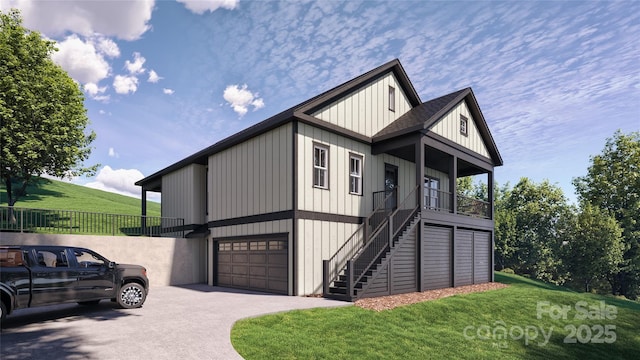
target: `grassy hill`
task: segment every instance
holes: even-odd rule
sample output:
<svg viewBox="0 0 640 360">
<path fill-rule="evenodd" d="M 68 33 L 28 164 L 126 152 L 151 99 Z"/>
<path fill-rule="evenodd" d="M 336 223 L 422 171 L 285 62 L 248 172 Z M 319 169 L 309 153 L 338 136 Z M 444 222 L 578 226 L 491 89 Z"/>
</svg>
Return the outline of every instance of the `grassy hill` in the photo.
<svg viewBox="0 0 640 360">
<path fill-rule="evenodd" d="M 79 211 L 131 215 L 139 215 L 141 212 L 141 201 L 138 199 L 113 193 L 55 180 L 46 179 L 42 179 L 39 185 L 30 187 L 27 190 L 28 195 L 19 199 L 15 206 L 27 208 L 44 209 L 75 210 Z M 152 216 L 160 216 L 160 204 L 155 202 L 147 201 L 147 215 Z M 0 206 L 8 206 L 6 191 L 6 187 L 0 184 Z"/>
<path fill-rule="evenodd" d="M 242 320 L 234 325 L 231 335 L 233 346 L 245 359 L 320 359 L 329 358 L 352 359 L 636 359 L 640 345 L 640 303 L 617 298 L 577 292 L 514 275 L 496 273 L 495 280 L 511 286 L 499 290 L 461 295 L 401 307 L 391 310 L 376 312 L 353 306 L 336 308 L 295 311 Z"/>
</svg>

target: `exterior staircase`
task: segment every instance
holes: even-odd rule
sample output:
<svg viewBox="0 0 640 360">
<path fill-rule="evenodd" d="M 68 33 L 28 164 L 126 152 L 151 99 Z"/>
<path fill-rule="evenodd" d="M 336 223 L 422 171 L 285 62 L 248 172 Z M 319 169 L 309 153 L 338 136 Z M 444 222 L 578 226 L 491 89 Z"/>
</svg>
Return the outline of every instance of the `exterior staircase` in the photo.
<svg viewBox="0 0 640 360">
<path fill-rule="evenodd" d="M 368 287 L 372 284 L 379 272 L 391 259 L 396 251 L 409 237 L 413 236 L 412 232 L 421 219 L 418 187 L 415 187 L 397 208 L 385 210 L 386 200 L 396 194 L 389 194 L 339 250 L 330 259 L 323 262 L 324 271 L 323 275 L 324 286 L 323 295 L 328 298 L 350 301 L 366 296 Z"/>
</svg>

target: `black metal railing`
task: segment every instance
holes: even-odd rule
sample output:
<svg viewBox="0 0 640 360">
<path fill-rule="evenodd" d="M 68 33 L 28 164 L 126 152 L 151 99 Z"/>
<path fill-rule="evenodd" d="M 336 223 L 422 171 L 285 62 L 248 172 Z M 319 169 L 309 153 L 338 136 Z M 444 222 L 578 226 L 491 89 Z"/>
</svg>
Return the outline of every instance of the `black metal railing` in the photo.
<svg viewBox="0 0 640 360">
<path fill-rule="evenodd" d="M 372 266 L 382 255 L 385 252 L 393 246 L 393 242 L 410 219 L 418 213 L 420 206 L 418 187 L 417 185 L 412 190 L 398 206 L 383 224 L 371 237 L 356 258 L 348 261 L 350 270 L 353 272 L 348 283 L 348 290 L 352 289 L 365 275 Z"/>
<path fill-rule="evenodd" d="M 330 286 L 346 268 L 347 261 L 355 257 L 365 245 L 372 233 L 377 232 L 384 225 L 383 223 L 389 213 L 385 209 L 386 200 L 392 196 L 395 196 L 397 190 L 394 188 L 394 192 L 390 192 L 378 202 L 378 205 L 372 212 L 347 240 L 334 254 L 329 260 L 323 260 L 323 279 L 324 293 L 327 294 Z"/>
<path fill-rule="evenodd" d="M 155 236 L 184 237 L 184 219 L 178 218 L 115 214 L 88 212 L 69 210 L 19 208 L 12 208 L 0 205 L 0 231 L 44 233 L 126 236 Z"/>
<path fill-rule="evenodd" d="M 456 210 L 458 214 L 489 219 L 491 217 L 490 210 L 491 205 L 489 202 L 474 198 L 467 197 L 459 194 L 456 196 L 457 204 Z M 452 194 L 449 192 L 440 190 L 425 188 L 424 192 L 423 208 L 427 210 L 447 212 L 452 212 Z"/>
<path fill-rule="evenodd" d="M 490 202 L 485 201 L 478 199 L 468 197 L 461 195 L 457 195 L 457 212 L 464 215 L 489 219 L 491 218 L 491 206 Z"/>
</svg>

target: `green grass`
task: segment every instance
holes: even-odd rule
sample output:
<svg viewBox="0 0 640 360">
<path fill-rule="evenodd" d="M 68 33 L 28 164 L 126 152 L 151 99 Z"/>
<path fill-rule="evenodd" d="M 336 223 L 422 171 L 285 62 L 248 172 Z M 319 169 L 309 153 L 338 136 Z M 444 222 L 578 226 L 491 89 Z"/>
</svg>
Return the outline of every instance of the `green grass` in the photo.
<svg viewBox="0 0 640 360">
<path fill-rule="evenodd" d="M 246 359 L 322 359 L 327 358 L 348 359 L 531 359 L 627 359 L 636 358 L 640 343 L 640 303 L 611 297 L 576 292 L 514 275 L 496 273 L 496 281 L 509 284 L 508 288 L 480 293 L 461 295 L 402 307 L 382 312 L 376 312 L 353 306 L 337 308 L 295 311 L 239 321 L 232 329 L 231 340 L 237 351 Z M 598 305 L 602 301 L 618 310 L 615 319 L 602 319 L 585 320 L 577 319 L 576 302 L 585 301 L 589 306 Z M 600 326 L 613 325 L 615 329 L 601 335 L 598 339 L 612 339 L 611 332 L 615 334 L 615 340 L 611 343 L 564 343 L 572 328 L 581 329 L 581 341 L 593 340 Z M 544 303 L 571 307 L 566 319 L 553 319 L 547 313 L 537 317 L 538 304 Z M 486 339 L 478 338 L 477 329 L 484 335 L 487 330 L 493 331 L 501 322 L 514 333 L 503 340 L 490 336 Z M 537 328 L 539 336 L 525 344 L 525 338 L 517 339 L 519 330 L 528 328 L 531 339 L 534 334 L 533 327 Z M 551 335 L 546 345 L 539 328 Z M 592 333 L 589 337 L 587 327 Z"/>
<path fill-rule="evenodd" d="M 71 210 L 90 212 L 132 215 L 139 215 L 141 212 L 141 201 L 138 199 L 113 193 L 59 181 L 46 179 L 42 179 L 41 185 L 34 187 L 29 187 L 27 190 L 28 195 L 19 199 L 15 206 L 25 208 Z M 160 216 L 160 204 L 155 202 L 147 201 L 147 215 L 152 216 Z M 6 191 L 6 187 L 0 184 L 0 206 L 8 206 Z"/>
</svg>

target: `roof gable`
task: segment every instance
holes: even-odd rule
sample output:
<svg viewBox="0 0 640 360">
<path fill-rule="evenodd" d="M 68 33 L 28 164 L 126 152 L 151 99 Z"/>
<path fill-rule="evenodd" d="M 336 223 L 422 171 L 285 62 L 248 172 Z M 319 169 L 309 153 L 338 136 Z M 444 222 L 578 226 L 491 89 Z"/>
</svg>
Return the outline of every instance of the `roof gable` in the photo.
<svg viewBox="0 0 640 360">
<path fill-rule="evenodd" d="M 471 118 L 471 125 L 475 127 L 472 132 L 482 143 L 475 146 L 476 152 L 491 159 L 496 167 L 504 164 L 501 157 L 471 88 L 467 88 L 430 100 L 415 107 L 372 137 L 374 143 L 386 140 L 409 133 L 418 131 L 423 132 L 431 131 L 447 138 L 450 138 L 442 133 L 444 125 L 436 124 L 442 121 L 453 121 L 444 119 L 449 113 L 458 108 L 464 103 L 465 111 Z M 470 147 L 462 141 L 456 141 L 462 145 Z M 448 139 L 454 141 L 456 139 Z"/>
</svg>

